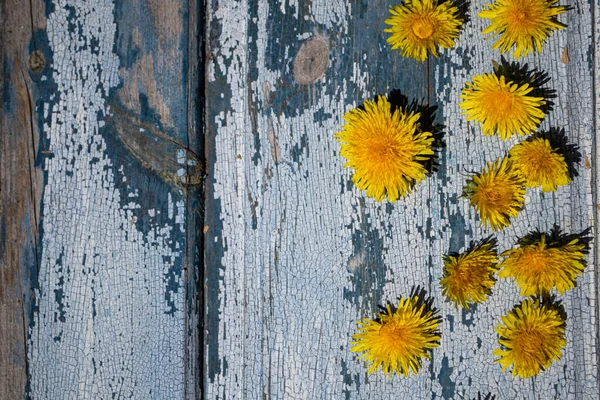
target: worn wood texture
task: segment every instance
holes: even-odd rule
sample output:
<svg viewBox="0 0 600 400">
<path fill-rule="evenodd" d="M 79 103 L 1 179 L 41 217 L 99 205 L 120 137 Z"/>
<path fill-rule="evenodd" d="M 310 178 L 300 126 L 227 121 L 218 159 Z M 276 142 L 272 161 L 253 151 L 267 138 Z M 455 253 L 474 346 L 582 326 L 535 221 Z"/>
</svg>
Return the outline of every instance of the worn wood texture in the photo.
<svg viewBox="0 0 600 400">
<path fill-rule="evenodd" d="M 443 301 L 439 284 L 443 253 L 464 250 L 470 241 L 486 237 L 491 233 L 481 228 L 465 199 L 458 199 L 467 175 L 502 155 L 516 142 L 482 136 L 478 127 L 465 122 L 458 109 L 458 92 L 474 74 L 492 71 L 492 60 L 501 60 L 481 34 L 484 24 L 477 16 L 484 2 L 475 0 L 469 5 L 471 22 L 467 23 L 454 50 L 444 51 L 440 59 L 421 64 L 390 52 L 383 29 L 390 3 L 381 1 L 313 0 L 309 2 L 252 0 L 208 1 L 206 113 L 209 178 L 206 189 L 205 283 L 206 287 L 205 343 L 205 393 L 207 398 L 471 398 L 491 392 L 499 399 L 598 399 L 598 381 L 596 253 L 591 251 L 585 273 L 578 280 L 576 289 L 563 296 L 569 318 L 567 326 L 568 341 L 564 357 L 535 379 L 521 380 L 502 373 L 491 352 L 498 344 L 493 328 L 503 314 L 521 299 L 513 282 L 499 280 L 489 301 L 469 311 L 458 311 Z M 573 183 L 551 194 L 528 190 L 526 209 L 511 226 L 497 235 L 501 251 L 510 248 L 517 237 L 535 229 L 548 230 L 556 223 L 569 232 L 579 232 L 595 224 L 595 110 L 594 71 L 598 72 L 596 3 L 577 0 L 564 18 L 568 28 L 552 36 L 542 53 L 523 60 L 551 75 L 550 86 L 558 91 L 554 109 L 542 124 L 542 129 L 564 128 L 569 140 L 579 146 L 583 160 Z M 372 96 L 395 89 L 438 106 L 438 121 L 446 125 L 445 145 L 439 171 L 416 188 L 412 195 L 395 203 L 376 203 L 353 187 L 333 135 L 341 126 L 344 112 Z M 443 342 L 418 375 L 388 379 L 381 374 L 367 375 L 364 366 L 350 353 L 348 343 L 359 318 L 373 315 L 377 305 L 409 294 L 412 285 L 427 287 L 443 317 Z"/>
<path fill-rule="evenodd" d="M 2 48 L 4 75 L 2 119 L 2 189 L 0 310 L 1 356 L 0 398 L 66 399 L 133 398 L 196 398 L 200 367 L 199 360 L 197 270 L 199 249 L 197 224 L 203 225 L 200 207 L 203 168 L 199 113 L 198 81 L 202 73 L 198 55 L 199 2 L 183 0 L 141 0 L 119 1 L 56 0 L 24 2 L 13 0 L 2 3 Z"/>
<path fill-rule="evenodd" d="M 0 1 L 0 49 L 2 78 L 0 82 L 0 398 L 9 400 L 22 398 L 27 384 L 27 333 L 31 318 L 32 301 L 38 267 L 37 243 L 39 238 L 38 229 L 40 200 L 43 186 L 43 172 L 37 167 L 39 158 L 39 137 L 40 133 L 35 111 L 36 104 L 40 97 L 39 75 L 46 67 L 36 33 L 45 27 L 44 7 L 41 1 L 22 2 L 17 0 Z"/>
</svg>

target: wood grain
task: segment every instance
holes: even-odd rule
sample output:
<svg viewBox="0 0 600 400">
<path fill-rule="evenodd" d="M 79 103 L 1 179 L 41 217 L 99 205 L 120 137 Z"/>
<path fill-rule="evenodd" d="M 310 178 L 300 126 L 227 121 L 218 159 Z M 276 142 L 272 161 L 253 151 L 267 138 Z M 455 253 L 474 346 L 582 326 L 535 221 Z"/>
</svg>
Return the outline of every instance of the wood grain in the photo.
<svg viewBox="0 0 600 400">
<path fill-rule="evenodd" d="M 469 5 L 471 21 L 467 23 L 455 48 L 444 52 L 440 59 L 421 64 L 390 51 L 383 31 L 390 3 L 378 1 L 286 1 L 246 0 L 208 3 L 207 126 L 208 181 L 206 191 L 206 236 L 205 395 L 209 398 L 471 398 L 491 392 L 499 399 L 526 398 L 594 399 L 598 397 L 597 300 L 596 251 L 590 252 L 587 268 L 576 289 L 563 296 L 568 315 L 568 342 L 563 359 L 535 379 L 521 380 L 501 372 L 490 351 L 498 344 L 493 328 L 503 314 L 521 299 L 513 282 L 499 280 L 488 302 L 470 311 L 457 311 L 443 300 L 439 286 L 443 253 L 464 250 L 470 241 L 489 236 L 464 199 L 458 199 L 467 175 L 502 155 L 516 142 L 482 136 L 478 127 L 465 122 L 458 109 L 458 96 L 465 82 L 475 74 L 492 71 L 492 61 L 501 59 L 480 33 L 486 23 L 476 16 L 484 3 L 476 0 Z M 411 97 L 438 106 L 438 121 L 446 125 L 445 148 L 441 155 L 439 171 L 417 187 L 412 195 L 395 203 L 377 203 L 353 187 L 333 134 L 341 128 L 343 113 L 368 98 L 398 88 Z M 407 295 L 414 284 L 427 288 L 443 318 L 443 343 L 419 374 L 408 378 L 366 374 L 364 366 L 349 351 L 348 342 L 359 318 L 374 315 L 377 305 Z M 575 1 L 565 19 L 569 27 L 553 35 L 540 55 L 532 55 L 523 61 L 550 74 L 552 87 L 557 90 L 555 107 L 540 128 L 563 127 L 570 141 L 578 145 L 584 159 L 595 160 L 595 113 L 594 68 L 598 68 L 594 26 L 595 3 Z M 518 237 L 534 229 L 548 230 L 556 223 L 569 232 L 579 232 L 592 226 L 596 215 L 594 163 L 588 168 L 580 164 L 575 182 L 551 195 L 528 190 L 526 209 L 510 227 L 497 235 L 501 251 L 510 248 Z M 294 60 L 306 41 L 323 41 L 330 50 L 325 74 L 306 74 L 295 80 Z"/>
<path fill-rule="evenodd" d="M 595 118 L 593 122 L 594 132 L 594 138 L 596 138 L 600 129 L 600 20 L 598 17 L 600 3 L 596 2 L 595 5 L 592 1 L 592 20 L 596 22 L 591 29 L 594 29 L 593 36 L 593 47 L 590 52 L 593 53 L 593 88 L 594 98 L 593 105 Z M 600 217 L 600 202 L 598 198 L 598 194 L 600 190 L 600 179 L 598 175 L 598 164 L 592 170 L 592 182 L 595 184 L 592 189 L 594 204 L 596 206 L 595 217 L 596 224 Z M 597 164 L 600 159 L 600 140 L 594 140 L 593 159 Z M 600 231 L 596 228 L 595 233 L 596 244 L 600 239 Z M 600 246 L 596 246 L 596 260 L 600 259 Z M 600 270 L 597 270 L 596 282 L 600 282 Z M 596 315 L 597 320 L 600 320 L 600 307 L 598 307 Z M 600 300 L 600 291 L 597 290 L 597 301 Z"/>
<path fill-rule="evenodd" d="M 129 398 L 198 398 L 197 384 L 200 373 L 198 331 L 199 316 L 198 277 L 199 248 L 197 222 L 202 226 L 201 191 L 204 169 L 199 124 L 198 57 L 199 2 L 182 0 L 156 1 L 119 1 L 52 0 L 25 2 L 2 2 L 2 48 L 4 76 L 9 77 L 2 88 L 2 187 L 0 297 L 1 301 L 0 398 L 68 399 Z"/>
<path fill-rule="evenodd" d="M 0 3 L 0 52 L 2 59 L 1 69 L 3 78 L 0 82 L 0 159 L 0 339 L 0 399 L 13 400 L 24 396 L 27 380 L 27 338 L 33 303 L 33 291 L 35 287 L 38 265 L 38 233 L 39 211 L 43 182 L 43 173 L 38 167 L 39 153 L 39 130 L 35 112 L 36 103 L 40 96 L 37 82 L 41 73 L 46 68 L 43 53 L 39 53 L 36 33 L 45 27 L 44 6 L 41 1 L 22 2 L 9 0 Z"/>
</svg>

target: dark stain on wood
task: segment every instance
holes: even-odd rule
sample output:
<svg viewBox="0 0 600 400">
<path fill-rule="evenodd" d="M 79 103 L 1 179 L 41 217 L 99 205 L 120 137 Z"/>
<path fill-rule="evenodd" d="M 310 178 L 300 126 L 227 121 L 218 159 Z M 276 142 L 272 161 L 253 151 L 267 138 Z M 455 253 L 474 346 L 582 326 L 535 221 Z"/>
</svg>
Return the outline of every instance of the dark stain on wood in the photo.
<svg viewBox="0 0 600 400">
<path fill-rule="evenodd" d="M 107 118 L 107 123 L 113 126 L 121 141 L 144 166 L 159 174 L 165 181 L 180 185 L 198 185 L 202 183 L 204 175 L 204 166 L 198 155 L 183 145 L 177 142 L 166 133 L 161 131 L 151 124 L 142 121 L 132 113 L 124 109 L 112 106 L 113 115 Z"/>
</svg>

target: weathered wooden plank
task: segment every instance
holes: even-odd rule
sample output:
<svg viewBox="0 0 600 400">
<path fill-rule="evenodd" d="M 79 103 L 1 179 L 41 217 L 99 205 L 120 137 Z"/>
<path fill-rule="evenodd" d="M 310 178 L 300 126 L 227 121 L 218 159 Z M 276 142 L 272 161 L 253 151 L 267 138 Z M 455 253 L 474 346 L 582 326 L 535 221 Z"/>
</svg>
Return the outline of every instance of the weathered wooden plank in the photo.
<svg viewBox="0 0 600 400">
<path fill-rule="evenodd" d="M 591 2 L 593 19 L 595 22 L 595 31 L 592 51 L 594 55 L 593 62 L 594 73 L 593 78 L 594 104 L 594 113 L 595 117 L 594 124 L 594 133 L 596 138 L 600 129 L 600 20 L 597 15 L 600 9 L 600 2 L 595 3 Z M 598 176 L 598 167 L 597 163 L 600 158 L 600 140 L 594 140 L 595 147 L 594 148 L 595 151 L 593 159 L 596 163 L 592 171 L 593 175 L 592 179 L 595 184 L 593 188 L 594 202 L 596 209 L 595 218 L 596 224 L 600 217 L 600 202 L 598 198 L 598 193 L 600 193 L 600 180 Z M 596 228 L 595 233 L 596 244 L 600 239 L 600 232 Z M 600 246 L 596 246 L 596 261 L 600 256 Z M 600 269 L 596 277 L 597 282 L 600 282 Z M 597 317 L 600 321 L 600 307 L 598 307 L 597 313 Z"/>
<path fill-rule="evenodd" d="M 31 317 L 33 291 L 35 287 L 38 265 L 37 243 L 38 237 L 39 209 L 43 184 L 43 173 L 37 166 L 39 158 L 39 128 L 34 109 L 40 94 L 40 74 L 47 70 L 40 42 L 37 33 L 45 27 L 44 6 L 41 1 L 22 2 L 9 0 L 0 2 L 0 49 L 2 78 L 0 82 L 0 326 L 0 399 L 18 399 L 24 396 L 27 379 L 27 333 Z"/>
<path fill-rule="evenodd" d="M 554 108 L 542 123 L 541 129 L 564 128 L 569 141 L 578 145 L 583 161 L 577 168 L 579 175 L 572 184 L 550 195 L 534 190 L 527 191 L 526 209 L 511 227 L 498 235 L 502 249 L 509 248 L 515 239 L 534 229 L 549 230 L 555 222 L 568 232 L 580 232 L 594 224 L 596 209 L 593 188 L 593 173 L 590 167 L 594 159 L 594 98 L 593 62 L 590 56 L 593 52 L 593 4 L 585 0 L 569 3 L 574 8 L 563 18 L 569 27 L 551 37 L 541 55 L 525 58 L 531 67 L 548 72 L 551 79 L 549 86 L 557 91 Z M 480 376 L 485 377 L 478 385 L 508 398 L 519 397 L 525 392 L 535 398 L 598 398 L 597 303 L 596 257 L 590 254 L 587 272 L 577 281 L 577 289 L 563 296 L 568 316 L 567 327 L 568 344 L 563 359 L 546 372 L 531 380 L 516 380 L 497 372 L 498 366 L 491 367 L 491 349 L 496 346 L 493 332 L 482 341 L 482 346 L 474 353 L 471 349 L 481 331 L 456 323 L 454 334 L 446 336 L 445 346 L 453 351 L 448 355 L 456 367 L 452 376 L 458 387 L 474 375 L 471 368 L 461 368 L 457 355 L 473 357 L 478 360 Z M 490 71 L 490 60 L 499 59 L 499 55 L 481 42 L 480 32 L 486 24 L 481 20 L 474 17 L 473 24 L 467 27 L 456 50 L 449 52 L 449 62 L 437 68 L 440 88 L 438 102 L 450 105 L 444 112 L 448 129 L 446 162 L 455 172 L 479 170 L 485 162 L 505 153 L 518 139 L 506 142 L 492 141 L 477 134 L 477 128 L 466 123 L 455 106 L 458 99 L 458 91 L 473 74 Z M 475 326 L 491 326 L 520 298 L 512 282 L 500 280 L 487 307 L 490 311 L 473 316 Z M 459 213 L 472 220 L 473 216 L 464 203 L 448 207 L 448 213 Z M 479 141 L 474 146 L 466 141 L 474 137 Z M 469 155 L 459 154 L 458 149 L 468 149 Z M 470 70 L 465 75 L 464 68 L 468 64 Z M 567 51 L 569 60 L 562 55 Z M 485 233 L 478 229 L 480 237 Z"/>
<path fill-rule="evenodd" d="M 202 331 L 204 311 L 203 290 L 203 261 L 204 189 L 204 180 L 206 171 L 204 150 L 204 108 L 205 104 L 204 93 L 204 29 L 205 17 L 204 2 L 200 0 L 187 0 L 187 47 L 186 89 L 187 121 L 187 150 L 193 154 L 197 165 L 188 167 L 187 175 L 188 179 L 185 204 L 186 208 L 187 234 L 186 241 L 186 265 L 184 269 L 186 289 L 185 358 L 185 400 L 193 400 L 202 398 L 203 363 L 202 358 L 203 340 Z"/>
<path fill-rule="evenodd" d="M 593 251 L 588 258 L 588 268 L 573 291 L 564 296 L 568 315 L 568 343 L 563 359 L 535 379 L 521 380 L 502 373 L 491 352 L 497 344 L 493 327 L 501 315 L 519 301 L 518 291 L 509 281 L 499 281 L 489 302 L 471 311 L 458 311 L 443 301 L 438 283 L 443 253 L 463 250 L 471 241 L 488 236 L 460 195 L 467 174 L 504 153 L 514 143 L 484 137 L 458 113 L 459 89 L 475 74 L 492 70 L 491 60 L 500 58 L 480 33 L 485 23 L 476 17 L 484 2 L 470 3 L 471 22 L 467 24 L 455 48 L 443 54 L 440 60 L 421 65 L 389 51 L 383 31 L 389 3 L 373 1 L 348 1 L 274 2 L 243 1 L 209 2 L 207 86 L 207 145 L 210 181 L 207 186 L 206 282 L 205 391 L 207 398 L 409 398 L 470 398 L 489 391 L 501 398 L 598 398 L 596 257 Z M 393 204 L 373 202 L 353 187 L 333 135 L 341 126 L 343 113 L 366 98 L 397 88 L 417 99 L 426 95 L 432 105 L 437 105 L 447 132 L 439 172 L 417 187 L 412 195 Z M 349 351 L 348 341 L 355 330 L 355 320 L 376 312 L 376 305 L 408 293 L 413 285 L 423 285 L 435 298 L 443 319 L 443 342 L 419 376 L 387 378 L 379 373 L 368 377 L 363 366 Z M 594 42 L 594 3 L 576 1 L 567 17 L 568 28 L 552 36 L 542 55 L 525 59 L 530 65 L 549 72 L 558 95 L 554 109 L 541 128 L 561 127 L 587 160 L 594 160 Z M 593 225 L 595 214 L 592 169 L 582 164 L 575 182 L 551 195 L 528 190 L 527 208 L 513 225 L 497 235 L 502 250 L 509 248 L 517 237 L 535 229 L 548 230 L 556 222 L 567 231 L 578 232 Z M 320 40 L 328 46 L 328 69 L 312 78 L 295 79 L 294 59 L 306 40 Z M 569 62 L 563 62 L 563 49 L 568 48 Z M 323 66 L 316 51 L 314 66 Z"/>
<path fill-rule="evenodd" d="M 3 39 L 4 68 L 9 78 L 3 97 L 2 157 L 2 259 L 9 263 L 2 270 L 2 312 L 8 322 L 1 324 L 9 339 L 2 346 L 3 380 L 14 380 L 7 398 L 100 398 L 197 398 L 196 381 L 199 374 L 197 270 L 198 248 L 196 223 L 201 223 L 200 192 L 203 174 L 201 136 L 197 134 L 198 124 L 198 24 L 199 2 L 182 0 L 156 1 L 125 1 L 49 0 L 31 11 L 20 2 L 10 2 L 2 13 L 7 22 L 8 40 Z M 46 63 L 39 70 L 28 72 L 24 63 L 35 45 Z M 40 30 L 31 45 L 32 24 Z M 28 366 L 27 390 L 24 372 Z"/>
<path fill-rule="evenodd" d="M 592 170 L 592 182 L 595 184 L 592 189 L 595 208 L 595 217 L 594 222 L 597 226 L 600 218 L 600 202 L 598 198 L 598 193 L 600 193 L 600 180 L 598 176 L 599 169 L 598 162 L 600 159 L 600 142 L 597 138 L 600 130 L 600 20 L 597 15 L 600 11 L 600 2 L 595 2 L 591 2 L 592 12 L 592 24 L 595 31 L 593 35 L 593 47 L 590 51 L 593 55 L 592 61 L 593 67 L 593 90 L 594 96 L 593 107 L 593 111 L 595 118 L 593 122 L 594 126 L 593 134 L 594 136 L 594 156 L 592 159 L 594 163 Z M 600 256 L 600 246 L 595 245 L 596 267 Z M 595 232 L 596 245 L 600 239 L 600 232 L 596 227 Z M 600 272 L 597 267 L 596 274 L 596 282 L 600 282 Z M 600 307 L 598 307 L 596 314 L 597 320 L 600 320 Z M 597 286 L 596 296 L 597 302 L 600 298 Z"/>
</svg>

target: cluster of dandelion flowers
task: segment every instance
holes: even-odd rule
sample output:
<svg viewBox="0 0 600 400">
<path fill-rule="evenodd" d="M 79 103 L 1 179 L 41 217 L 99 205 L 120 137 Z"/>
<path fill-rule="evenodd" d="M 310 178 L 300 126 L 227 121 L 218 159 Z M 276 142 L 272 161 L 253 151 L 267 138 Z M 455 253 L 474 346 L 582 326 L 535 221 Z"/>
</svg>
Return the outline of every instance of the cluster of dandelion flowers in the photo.
<svg viewBox="0 0 600 400">
<path fill-rule="evenodd" d="M 563 29 L 565 25 L 557 21 L 557 16 L 567 11 L 565 6 L 554 6 L 559 0 L 495 0 L 493 4 L 487 5 L 485 9 L 479 13 L 479 17 L 490 20 L 490 25 L 481 33 L 493 36 L 499 35 L 492 49 L 499 49 L 502 54 L 507 53 L 514 47 L 514 58 L 525 56 L 534 51 L 541 52 L 543 44 L 553 31 Z"/>
<path fill-rule="evenodd" d="M 500 336 L 498 340 L 500 347 L 494 350 L 493 354 L 499 357 L 496 361 L 501 364 L 503 371 L 512 366 L 512 375 L 527 378 L 535 376 L 542 370 L 549 368 L 552 363 L 562 358 L 562 351 L 566 344 L 565 334 L 566 322 L 565 317 L 558 304 L 547 301 L 543 301 L 538 298 L 525 300 L 502 317 L 502 322 L 496 326 L 495 330 Z"/>
<path fill-rule="evenodd" d="M 495 231 L 503 229 L 510 225 L 510 218 L 517 216 L 524 206 L 524 197 L 525 193 L 524 182 L 522 178 L 512 170 L 509 158 L 497 159 L 494 163 L 488 163 L 486 167 L 481 173 L 472 177 L 465 185 L 462 196 L 468 199 L 471 206 L 475 207 L 479 214 L 482 225 L 491 227 Z"/>
<path fill-rule="evenodd" d="M 344 115 L 346 123 L 335 136 L 341 144 L 340 155 L 347 159 L 345 166 L 354 169 L 353 181 L 358 188 L 366 191 L 367 196 L 373 197 L 378 201 L 382 201 L 387 194 L 388 201 L 396 201 L 399 197 L 408 195 L 415 184 L 423 180 L 428 172 L 424 164 L 434 156 L 433 144 L 434 138 L 431 132 L 421 132 L 419 123 L 420 113 L 408 112 L 399 107 L 394 109 L 386 97 L 380 95 L 376 101 L 365 100 L 363 107 L 352 109 Z"/>
<path fill-rule="evenodd" d="M 569 169 L 564 156 L 557 149 L 553 149 L 548 139 L 542 138 L 534 138 L 533 140 L 525 141 L 514 146 L 509 152 L 513 167 L 524 179 L 526 187 L 541 187 L 544 192 L 554 191 L 560 186 L 568 185 L 571 181 Z"/>
<path fill-rule="evenodd" d="M 392 34 L 387 40 L 393 49 L 400 49 L 403 56 L 413 58 L 419 61 L 425 61 L 430 53 L 438 58 L 438 47 L 447 48 L 452 48 L 459 35 L 460 29 L 464 21 L 460 16 L 459 9 L 454 5 L 452 0 L 444 1 L 440 3 L 436 0 L 405 0 L 403 4 L 390 8 L 392 16 L 384 22 L 392 27 L 384 31 Z"/>
<path fill-rule="evenodd" d="M 444 257 L 443 275 L 440 281 L 443 295 L 457 307 L 460 303 L 461 307 L 468 309 L 471 303 L 483 303 L 486 299 L 495 283 L 494 273 L 497 271 L 497 264 L 498 260 L 495 239 L 489 238 L 473 246 L 464 253 L 455 255 L 448 255 Z"/>
<path fill-rule="evenodd" d="M 362 353 L 359 357 L 368 363 L 368 373 L 374 373 L 381 368 L 389 377 L 393 373 L 408 376 L 410 372 L 418 373 L 421 367 L 422 358 L 431 358 L 429 353 L 434 348 L 439 346 L 440 334 L 438 330 L 439 322 L 437 315 L 437 310 L 431 308 L 429 304 L 420 297 L 416 295 L 408 299 L 400 298 L 397 308 L 393 309 L 389 302 L 384 312 L 378 313 L 376 320 L 366 319 L 357 322 L 359 326 L 358 331 L 353 337 L 351 352 Z"/>
<path fill-rule="evenodd" d="M 498 276 L 502 278 L 513 278 L 520 290 L 522 296 L 549 293 L 554 287 L 561 294 L 574 287 L 575 281 L 585 268 L 586 245 L 576 238 L 564 244 L 550 241 L 552 236 L 543 233 L 534 238 L 530 236 L 520 240 L 520 246 L 506 251 L 501 255 L 506 258 L 500 262 Z"/>
<path fill-rule="evenodd" d="M 491 136 L 497 134 L 504 140 L 508 139 L 514 134 L 525 136 L 535 131 L 545 116 L 543 108 L 547 101 L 542 97 L 536 97 L 532 95 L 534 88 L 527 82 L 520 83 L 506 80 L 505 76 L 488 73 L 475 76 L 471 82 L 467 82 L 461 93 L 459 106 L 468 121 L 474 121 L 481 124 L 484 135 Z"/>
</svg>

